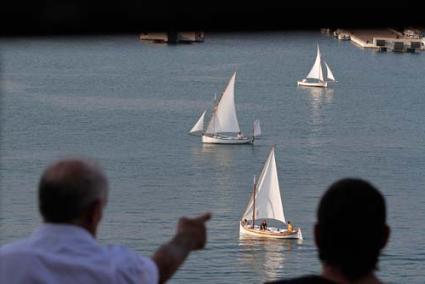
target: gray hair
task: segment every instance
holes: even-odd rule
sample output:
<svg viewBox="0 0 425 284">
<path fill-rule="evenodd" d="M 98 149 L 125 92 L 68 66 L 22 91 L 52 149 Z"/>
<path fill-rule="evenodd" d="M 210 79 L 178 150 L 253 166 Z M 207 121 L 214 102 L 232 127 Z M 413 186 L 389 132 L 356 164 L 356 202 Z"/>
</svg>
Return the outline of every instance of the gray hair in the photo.
<svg viewBox="0 0 425 284">
<path fill-rule="evenodd" d="M 106 177 L 98 165 L 93 161 L 85 159 L 64 159 L 56 162 L 51 165 L 45 170 L 40 179 L 38 190 L 39 204 L 39 208 L 44 221 L 54 223 L 70 223 L 78 220 L 94 201 L 101 199 L 106 201 L 108 192 L 108 182 Z"/>
</svg>

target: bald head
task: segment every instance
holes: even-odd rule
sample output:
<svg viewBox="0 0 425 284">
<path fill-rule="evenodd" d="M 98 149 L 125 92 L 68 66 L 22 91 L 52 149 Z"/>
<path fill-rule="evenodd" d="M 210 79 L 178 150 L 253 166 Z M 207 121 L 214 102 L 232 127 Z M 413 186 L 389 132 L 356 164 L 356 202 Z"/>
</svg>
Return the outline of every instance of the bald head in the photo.
<svg viewBox="0 0 425 284">
<path fill-rule="evenodd" d="M 108 186 L 106 177 L 98 167 L 93 162 L 84 160 L 74 159 L 68 159 L 56 162 L 48 167 L 44 172 L 41 177 L 38 190 L 39 198 L 39 206 L 41 214 L 45 222 L 56 223 L 73 223 L 79 220 L 92 203 L 101 200 L 106 201 Z"/>
</svg>

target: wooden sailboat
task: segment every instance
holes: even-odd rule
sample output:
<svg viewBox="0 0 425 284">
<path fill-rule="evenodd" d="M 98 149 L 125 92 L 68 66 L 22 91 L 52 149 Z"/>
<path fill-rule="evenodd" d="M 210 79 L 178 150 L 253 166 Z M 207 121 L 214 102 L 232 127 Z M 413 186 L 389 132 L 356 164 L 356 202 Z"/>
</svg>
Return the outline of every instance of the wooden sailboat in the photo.
<svg viewBox="0 0 425 284">
<path fill-rule="evenodd" d="M 253 136 L 246 136 L 242 134 L 237 117 L 234 98 L 234 88 L 236 75 L 236 71 L 232 76 L 225 90 L 222 94 L 219 100 L 215 102 L 211 118 L 205 131 L 203 131 L 204 125 L 205 110 L 202 114 L 194 126 L 190 131 L 191 134 L 201 133 L 203 143 L 222 144 L 252 144 L 257 136 L 261 135 L 260 123 L 257 119 L 253 125 Z"/>
<path fill-rule="evenodd" d="M 336 82 L 336 81 L 330 68 L 326 62 L 325 61 L 326 71 L 326 79 L 324 79 L 321 60 L 321 56 L 320 52 L 319 45 L 317 45 L 317 54 L 315 62 L 312 68 L 308 74 L 306 78 L 300 81 L 297 81 L 298 86 L 319 87 L 327 87 L 328 82 Z M 310 80 L 307 79 L 312 79 Z"/>
<path fill-rule="evenodd" d="M 261 226 L 256 225 L 256 221 L 263 220 L 272 220 L 283 225 L 287 225 L 283 208 L 277 172 L 275 157 L 275 147 L 273 146 L 258 179 L 254 181 L 253 191 L 246 208 L 242 216 L 240 223 L 240 237 L 249 236 L 264 238 L 289 239 L 303 239 L 300 227 L 288 230 L 289 225 L 285 228 L 281 226 L 261 228 Z"/>
</svg>

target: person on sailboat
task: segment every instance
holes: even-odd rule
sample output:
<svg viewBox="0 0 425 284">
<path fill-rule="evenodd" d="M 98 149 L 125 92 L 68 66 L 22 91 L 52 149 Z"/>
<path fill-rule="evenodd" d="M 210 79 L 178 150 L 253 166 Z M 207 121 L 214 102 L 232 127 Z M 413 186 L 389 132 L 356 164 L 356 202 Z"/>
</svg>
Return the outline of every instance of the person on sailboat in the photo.
<svg viewBox="0 0 425 284">
<path fill-rule="evenodd" d="M 374 274 L 377 268 L 379 256 L 389 239 L 390 229 L 386 222 L 386 208 L 384 196 L 372 185 L 368 182 L 360 179 L 347 178 L 338 181 L 331 185 L 321 199 L 317 211 L 317 222 L 314 227 L 314 237 L 319 254 L 319 258 L 322 263 L 322 270 L 321 275 L 307 275 L 291 279 L 273 281 L 268 283 L 280 284 L 287 283 L 331 284 L 360 283 L 370 283 L 377 284 L 383 282 Z"/>
<path fill-rule="evenodd" d="M 239 131 L 237 135 L 238 140 L 239 139 L 242 139 L 244 137 L 241 131 Z"/>
<path fill-rule="evenodd" d="M 267 224 L 266 220 L 263 220 L 263 221 L 260 226 L 260 230 L 267 230 Z"/>
<path fill-rule="evenodd" d="M 291 233 L 293 230 L 293 226 L 289 220 L 287 226 L 287 231 Z"/>
</svg>

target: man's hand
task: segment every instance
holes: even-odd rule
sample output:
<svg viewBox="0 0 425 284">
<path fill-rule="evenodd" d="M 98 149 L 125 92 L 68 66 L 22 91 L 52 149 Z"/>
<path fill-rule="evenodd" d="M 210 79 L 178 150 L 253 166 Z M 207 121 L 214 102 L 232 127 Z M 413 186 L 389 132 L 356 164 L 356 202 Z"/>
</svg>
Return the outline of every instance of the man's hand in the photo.
<svg viewBox="0 0 425 284">
<path fill-rule="evenodd" d="M 207 213 L 195 218 L 190 218 L 182 217 L 179 221 L 177 227 L 177 232 L 174 240 L 176 244 L 184 246 L 187 250 L 198 250 L 204 248 L 207 240 L 206 226 L 205 224 L 211 217 L 211 213 Z"/>
<path fill-rule="evenodd" d="M 159 282 L 162 283 L 166 282 L 177 270 L 187 257 L 192 250 L 199 250 L 205 247 L 207 239 L 206 225 L 205 224 L 211 217 L 211 213 L 207 213 L 195 218 L 188 218 L 184 217 L 180 218 L 177 227 L 177 232 L 171 241 L 163 245 L 156 251 L 152 257 L 158 268 L 160 277 Z"/>
</svg>

